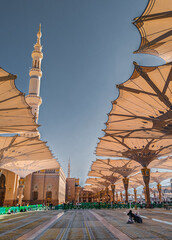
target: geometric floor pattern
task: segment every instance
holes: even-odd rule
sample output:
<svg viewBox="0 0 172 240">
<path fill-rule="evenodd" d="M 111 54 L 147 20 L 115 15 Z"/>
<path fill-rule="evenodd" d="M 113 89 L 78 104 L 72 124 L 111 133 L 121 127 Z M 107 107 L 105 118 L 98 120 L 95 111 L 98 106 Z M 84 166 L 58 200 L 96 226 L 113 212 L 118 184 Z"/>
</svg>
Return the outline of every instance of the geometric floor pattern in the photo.
<svg viewBox="0 0 172 240">
<path fill-rule="evenodd" d="M 0 240 L 27 240 L 31 239 L 48 240 L 46 239 L 55 240 L 69 239 L 77 240 L 84 239 L 88 240 L 93 239 L 116 239 L 127 240 L 131 239 L 144 240 L 151 240 L 153 239 L 158 240 L 163 239 L 172 240 L 172 210 L 156 209 L 145 209 L 133 210 L 134 214 L 137 210 L 142 217 L 143 221 L 142 225 L 138 223 L 130 224 L 126 224 L 128 218 L 127 214 L 128 210 L 124 209 L 102 209 L 100 210 L 70 210 L 66 211 L 60 210 L 28 212 L 0 216 Z"/>
</svg>

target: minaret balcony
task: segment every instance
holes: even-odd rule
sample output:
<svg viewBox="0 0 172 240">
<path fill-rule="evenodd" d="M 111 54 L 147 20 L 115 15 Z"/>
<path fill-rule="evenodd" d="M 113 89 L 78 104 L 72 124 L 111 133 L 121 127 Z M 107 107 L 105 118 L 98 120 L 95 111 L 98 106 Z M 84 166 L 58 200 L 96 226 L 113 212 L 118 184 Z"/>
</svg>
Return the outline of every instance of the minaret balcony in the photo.
<svg viewBox="0 0 172 240">
<path fill-rule="evenodd" d="M 37 76 L 42 77 L 42 71 L 38 68 L 34 68 L 30 69 L 29 75 L 31 76 L 29 77 L 33 76 Z"/>
<path fill-rule="evenodd" d="M 32 52 L 32 58 L 35 59 L 33 58 L 37 57 L 41 59 L 43 59 L 43 53 L 42 52 L 38 50 L 39 51 L 35 50 Z"/>
<path fill-rule="evenodd" d="M 32 94 L 30 94 L 25 97 L 26 101 L 29 106 L 33 107 L 33 105 L 38 106 L 40 106 L 42 103 L 42 98 L 39 96 Z"/>
</svg>

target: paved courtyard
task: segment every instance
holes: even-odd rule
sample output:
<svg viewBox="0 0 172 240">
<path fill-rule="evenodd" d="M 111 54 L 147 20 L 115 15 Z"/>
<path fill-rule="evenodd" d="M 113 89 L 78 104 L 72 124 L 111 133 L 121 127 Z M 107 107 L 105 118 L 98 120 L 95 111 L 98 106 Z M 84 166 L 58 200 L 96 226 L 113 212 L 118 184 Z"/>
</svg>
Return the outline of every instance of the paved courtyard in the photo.
<svg viewBox="0 0 172 240">
<path fill-rule="evenodd" d="M 55 211 L 42 211 L 21 213 L 9 215 L 0 215 L 0 240 L 11 239 L 16 239 L 20 240 L 29 239 L 38 239 L 42 240 L 49 239 L 55 240 L 56 239 L 74 239 L 72 240 L 81 239 L 119 239 L 123 240 L 136 239 L 140 239 L 144 240 L 153 239 L 157 240 L 162 239 L 172 239 L 172 211 L 161 209 L 147 210 L 149 209 L 138 210 L 143 219 L 143 224 L 133 223 L 135 224 L 126 224 L 128 218 L 127 214 L 128 210 L 124 209 L 110 210 L 101 210 L 71 210 L 65 211 L 61 210 Z"/>
</svg>

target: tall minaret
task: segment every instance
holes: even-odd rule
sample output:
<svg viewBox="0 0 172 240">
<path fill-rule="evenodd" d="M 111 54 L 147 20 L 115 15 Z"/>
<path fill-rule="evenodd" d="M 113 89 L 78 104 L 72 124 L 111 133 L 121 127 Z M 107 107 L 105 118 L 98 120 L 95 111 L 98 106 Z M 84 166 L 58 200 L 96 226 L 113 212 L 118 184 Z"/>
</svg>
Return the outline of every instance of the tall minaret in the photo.
<svg viewBox="0 0 172 240">
<path fill-rule="evenodd" d="M 26 101 L 31 108 L 32 108 L 32 112 L 33 114 L 36 118 L 36 122 L 38 122 L 39 110 L 39 106 L 40 106 L 42 102 L 42 98 L 39 96 L 40 92 L 40 82 L 42 75 L 41 66 L 41 62 L 43 58 L 42 48 L 41 43 L 41 35 L 42 37 L 41 28 L 41 23 L 39 26 L 39 30 L 37 34 L 37 41 L 35 45 L 34 44 L 34 49 L 32 53 L 32 67 L 29 73 L 30 77 L 29 91 L 29 95 L 26 96 Z"/>
<path fill-rule="evenodd" d="M 70 159 L 69 157 L 68 166 L 68 178 L 70 178 Z"/>
</svg>

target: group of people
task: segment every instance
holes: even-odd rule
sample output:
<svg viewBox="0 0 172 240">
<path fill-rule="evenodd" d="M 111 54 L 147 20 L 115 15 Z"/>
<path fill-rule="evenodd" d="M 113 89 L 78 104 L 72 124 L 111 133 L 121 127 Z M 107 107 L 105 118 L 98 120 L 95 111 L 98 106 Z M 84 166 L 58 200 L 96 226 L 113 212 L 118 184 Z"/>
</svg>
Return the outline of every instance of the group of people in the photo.
<svg viewBox="0 0 172 240">
<path fill-rule="evenodd" d="M 129 218 L 127 224 L 133 224 L 134 222 L 138 223 L 142 223 L 142 219 L 139 214 L 139 213 L 136 212 L 135 214 L 131 211 L 133 210 L 130 210 L 127 215 L 129 216 Z"/>
</svg>

